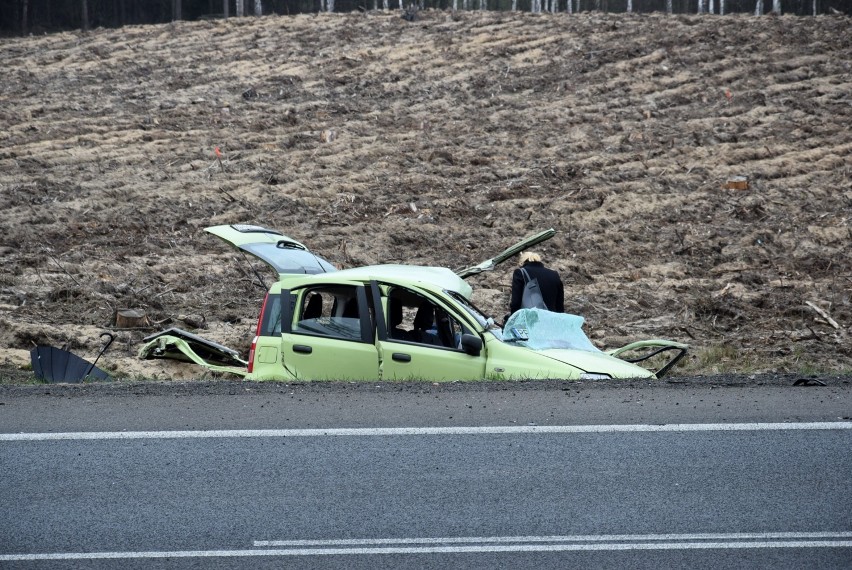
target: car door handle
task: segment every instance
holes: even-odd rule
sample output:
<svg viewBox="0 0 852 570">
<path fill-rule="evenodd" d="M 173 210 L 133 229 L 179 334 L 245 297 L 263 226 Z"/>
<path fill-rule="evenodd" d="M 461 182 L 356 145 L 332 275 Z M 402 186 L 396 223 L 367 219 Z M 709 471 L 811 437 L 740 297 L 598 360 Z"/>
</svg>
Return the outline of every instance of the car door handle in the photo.
<svg viewBox="0 0 852 570">
<path fill-rule="evenodd" d="M 306 345 L 295 344 L 294 346 L 293 344 L 293 352 L 308 354 L 312 354 L 312 347 L 307 345 Z"/>
<path fill-rule="evenodd" d="M 403 353 L 393 353 L 391 358 L 395 361 L 402 362 L 409 362 L 411 361 L 411 357 L 409 354 Z"/>
</svg>

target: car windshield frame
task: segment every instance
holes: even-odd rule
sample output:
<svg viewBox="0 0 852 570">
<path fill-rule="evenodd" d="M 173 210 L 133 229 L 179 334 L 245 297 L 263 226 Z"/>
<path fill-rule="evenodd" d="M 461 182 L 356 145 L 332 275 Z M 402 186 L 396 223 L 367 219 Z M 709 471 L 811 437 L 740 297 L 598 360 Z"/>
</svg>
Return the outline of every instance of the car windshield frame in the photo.
<svg viewBox="0 0 852 570">
<path fill-rule="evenodd" d="M 445 295 L 451 299 L 454 303 L 462 309 L 478 323 L 482 329 L 493 334 L 497 338 L 502 341 L 502 328 L 496 324 L 493 318 L 489 316 L 461 294 L 448 290 L 444 290 Z"/>
</svg>

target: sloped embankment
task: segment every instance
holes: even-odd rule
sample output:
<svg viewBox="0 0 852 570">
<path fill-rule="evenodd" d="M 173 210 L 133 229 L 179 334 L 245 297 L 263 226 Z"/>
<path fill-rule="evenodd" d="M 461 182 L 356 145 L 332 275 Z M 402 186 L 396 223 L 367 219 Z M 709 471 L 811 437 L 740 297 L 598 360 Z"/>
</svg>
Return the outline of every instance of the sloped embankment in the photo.
<svg viewBox="0 0 852 570">
<path fill-rule="evenodd" d="M 852 210 L 852 37 L 849 18 L 550 15 L 429 12 L 411 24 L 392 14 L 323 15 L 198 22 L 2 40 L 3 81 L 0 85 L 0 261 L 0 349 L 6 363 L 23 363 L 33 342 L 66 344 L 85 357 L 97 354 L 99 331 L 111 326 L 118 307 L 144 308 L 153 327 L 124 331 L 100 363 L 128 374 L 169 377 L 198 373 L 192 367 L 135 361 L 137 342 L 159 326 L 204 324 L 203 335 L 243 350 L 250 339 L 262 289 L 246 263 L 201 230 L 207 225 L 247 221 L 280 229 L 341 266 L 393 261 L 461 267 L 479 261 L 535 230 L 553 226 L 560 232 L 542 250 L 566 279 L 568 310 L 586 316 L 590 336 L 601 346 L 652 335 L 673 338 L 701 347 L 728 346 L 712 354 L 748 369 L 752 360 L 780 369 L 851 369 Z M 499 317 L 505 313 L 508 268 L 475 279 L 476 303 Z M 746 190 L 724 188 L 735 175 L 748 178 Z"/>
</svg>

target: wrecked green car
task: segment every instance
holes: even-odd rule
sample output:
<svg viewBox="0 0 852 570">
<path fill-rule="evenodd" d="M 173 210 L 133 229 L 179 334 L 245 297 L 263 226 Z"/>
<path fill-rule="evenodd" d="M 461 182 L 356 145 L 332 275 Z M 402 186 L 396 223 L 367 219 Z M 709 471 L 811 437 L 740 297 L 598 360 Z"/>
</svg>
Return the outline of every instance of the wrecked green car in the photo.
<svg viewBox="0 0 852 570">
<path fill-rule="evenodd" d="M 147 337 L 139 358 L 174 358 L 253 380 L 303 381 L 318 380 L 359 381 L 419 381 L 557 379 L 653 378 L 662 376 L 686 353 L 687 345 L 667 340 L 644 340 L 607 352 L 596 349 L 582 331 L 583 317 L 525 308 L 512 315 L 502 328 L 471 303 L 472 288 L 464 278 L 485 271 L 556 234 L 552 229 L 530 236 L 490 260 L 456 272 L 447 268 L 404 265 L 378 265 L 339 270 L 298 242 L 275 231 L 251 225 L 223 225 L 205 230 L 269 264 L 280 275 L 265 297 L 248 358 L 244 360 L 235 351 L 179 329 L 171 329 Z M 668 361 L 655 371 L 637 364 L 665 351 Z M 644 354 L 628 362 L 623 356 L 643 349 Z"/>
</svg>

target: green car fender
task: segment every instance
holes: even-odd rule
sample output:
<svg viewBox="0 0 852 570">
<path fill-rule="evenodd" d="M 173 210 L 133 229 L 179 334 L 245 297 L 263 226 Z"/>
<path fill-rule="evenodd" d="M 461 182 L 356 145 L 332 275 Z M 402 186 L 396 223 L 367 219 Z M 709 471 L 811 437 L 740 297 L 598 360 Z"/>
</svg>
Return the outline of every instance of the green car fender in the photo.
<svg viewBox="0 0 852 570">
<path fill-rule="evenodd" d="M 523 346 L 511 345 L 501 341 L 490 334 L 486 334 L 487 365 L 486 372 L 489 378 L 518 380 L 525 379 L 564 379 L 573 380 L 582 379 L 584 374 L 605 375 L 612 378 L 626 379 L 631 378 L 656 378 L 655 374 L 651 371 L 602 352 L 595 352 L 572 349 L 560 349 L 534 350 Z"/>
<path fill-rule="evenodd" d="M 519 346 L 512 346 L 501 341 L 489 333 L 485 333 L 484 351 L 487 355 L 486 375 L 487 379 L 521 380 L 528 379 L 577 379 L 583 371 L 575 367 L 542 355 L 533 350 Z"/>
</svg>

